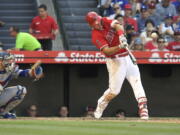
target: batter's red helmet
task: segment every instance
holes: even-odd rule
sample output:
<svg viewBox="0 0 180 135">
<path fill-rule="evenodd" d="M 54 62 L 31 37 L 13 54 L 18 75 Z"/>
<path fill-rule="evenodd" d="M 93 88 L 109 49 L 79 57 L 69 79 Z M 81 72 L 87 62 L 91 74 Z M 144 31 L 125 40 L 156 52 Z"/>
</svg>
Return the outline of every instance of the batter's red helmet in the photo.
<svg viewBox="0 0 180 135">
<path fill-rule="evenodd" d="M 95 27 L 93 26 L 97 23 L 100 23 L 102 17 L 100 16 L 95 12 L 88 12 L 86 16 L 86 20 L 89 24 L 91 27 Z"/>
</svg>

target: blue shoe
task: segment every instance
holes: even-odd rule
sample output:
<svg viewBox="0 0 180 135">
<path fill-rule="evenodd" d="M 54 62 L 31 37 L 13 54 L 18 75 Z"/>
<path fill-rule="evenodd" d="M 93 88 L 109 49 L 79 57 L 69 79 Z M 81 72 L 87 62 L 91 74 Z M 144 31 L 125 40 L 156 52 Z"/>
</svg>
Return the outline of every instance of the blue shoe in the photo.
<svg viewBox="0 0 180 135">
<path fill-rule="evenodd" d="M 2 116 L 4 119 L 16 119 L 16 114 L 12 113 L 7 113 Z"/>
</svg>

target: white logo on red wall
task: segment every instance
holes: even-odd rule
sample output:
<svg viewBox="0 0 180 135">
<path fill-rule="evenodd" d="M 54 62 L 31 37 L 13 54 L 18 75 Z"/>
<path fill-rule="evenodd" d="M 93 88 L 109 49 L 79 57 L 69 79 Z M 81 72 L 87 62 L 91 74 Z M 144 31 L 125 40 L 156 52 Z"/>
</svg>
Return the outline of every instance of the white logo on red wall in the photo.
<svg viewBox="0 0 180 135">
<path fill-rule="evenodd" d="M 180 55 L 179 55 L 172 53 L 166 52 L 168 53 L 164 53 L 162 57 L 161 57 L 159 53 L 152 53 L 151 57 L 149 58 L 149 62 L 154 63 L 179 63 L 180 61 Z"/>
<path fill-rule="evenodd" d="M 15 54 L 15 61 L 18 62 L 23 62 L 24 60 L 24 56 L 25 58 L 24 54 Z"/>
<path fill-rule="evenodd" d="M 94 54 L 88 52 L 86 53 L 73 52 L 70 54 L 71 60 L 70 58 L 70 62 L 76 62 L 74 63 L 78 62 L 76 63 L 83 62 L 92 63 L 101 62 L 105 62 L 105 56 L 99 52 Z"/>
<path fill-rule="evenodd" d="M 60 52 L 59 54 L 58 52 L 58 55 L 55 59 L 56 62 L 67 62 L 69 60 L 65 53 L 64 52 Z"/>
<path fill-rule="evenodd" d="M 164 58 L 164 62 L 169 63 L 179 63 L 180 61 L 180 55 L 179 54 L 169 53 L 165 53 L 164 56 L 165 60 Z"/>
<path fill-rule="evenodd" d="M 149 62 L 153 63 L 157 62 L 158 63 L 162 62 L 162 58 L 160 57 L 159 53 L 152 53 L 151 57 L 149 58 Z"/>
</svg>

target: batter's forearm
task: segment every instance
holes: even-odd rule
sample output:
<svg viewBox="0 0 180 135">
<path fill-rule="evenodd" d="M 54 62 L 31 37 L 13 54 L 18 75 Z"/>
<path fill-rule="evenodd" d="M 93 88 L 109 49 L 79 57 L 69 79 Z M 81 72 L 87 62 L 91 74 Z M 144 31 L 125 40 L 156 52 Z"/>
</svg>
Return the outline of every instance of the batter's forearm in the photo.
<svg viewBox="0 0 180 135">
<path fill-rule="evenodd" d="M 113 27 L 116 31 L 117 32 L 121 30 L 121 31 L 125 31 L 124 30 L 123 26 L 117 23 L 115 23 Z"/>
<path fill-rule="evenodd" d="M 114 27 L 116 31 L 119 36 L 119 40 L 121 48 L 126 48 L 128 45 L 127 40 L 124 34 L 124 29 L 122 25 L 118 24 L 117 25 L 115 22 Z"/>
<path fill-rule="evenodd" d="M 102 49 L 103 53 L 107 55 L 108 56 L 112 55 L 116 53 L 120 50 L 119 46 L 116 46 L 112 47 L 106 47 Z"/>
</svg>

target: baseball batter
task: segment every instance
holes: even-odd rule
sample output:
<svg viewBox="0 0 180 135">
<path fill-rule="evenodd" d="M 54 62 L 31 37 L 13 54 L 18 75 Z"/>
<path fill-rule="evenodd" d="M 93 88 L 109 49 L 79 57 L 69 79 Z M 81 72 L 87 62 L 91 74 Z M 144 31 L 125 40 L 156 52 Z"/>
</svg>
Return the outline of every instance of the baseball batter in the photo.
<svg viewBox="0 0 180 135">
<path fill-rule="evenodd" d="M 9 53 L 5 52 L 0 52 L 0 115 L 4 118 L 16 118 L 16 115 L 12 113 L 9 113 L 9 110 L 10 111 L 19 104 L 21 103 L 24 98 L 26 94 L 26 88 L 22 86 L 19 85 L 10 87 L 6 87 L 11 79 L 19 77 L 34 77 L 37 79 L 41 78 L 43 74 L 42 68 L 39 65 L 39 63 L 34 64 L 34 66 L 30 69 L 23 70 L 19 69 L 17 65 L 15 65 L 15 57 Z"/>
<path fill-rule="evenodd" d="M 138 103 L 139 111 L 139 115 L 141 119 L 145 119 L 146 120 L 149 118 L 148 113 L 147 104 L 147 100 L 141 81 L 139 69 L 137 65 L 133 64 L 133 63 L 130 58 L 128 52 L 125 48 L 127 47 L 127 41 L 124 35 L 124 30 L 122 25 L 117 22 L 119 21 L 107 19 L 109 18 L 99 16 L 96 12 L 89 12 L 86 16 L 86 20 L 89 24 L 92 29 L 92 41 L 94 45 L 98 48 L 106 55 L 107 59 L 106 63 L 109 75 L 109 87 L 100 98 L 98 102 L 96 110 L 94 114 L 95 118 L 99 119 L 102 115 L 109 102 L 120 93 L 122 85 L 125 79 L 126 78 L 132 86 L 135 97 Z"/>
</svg>

